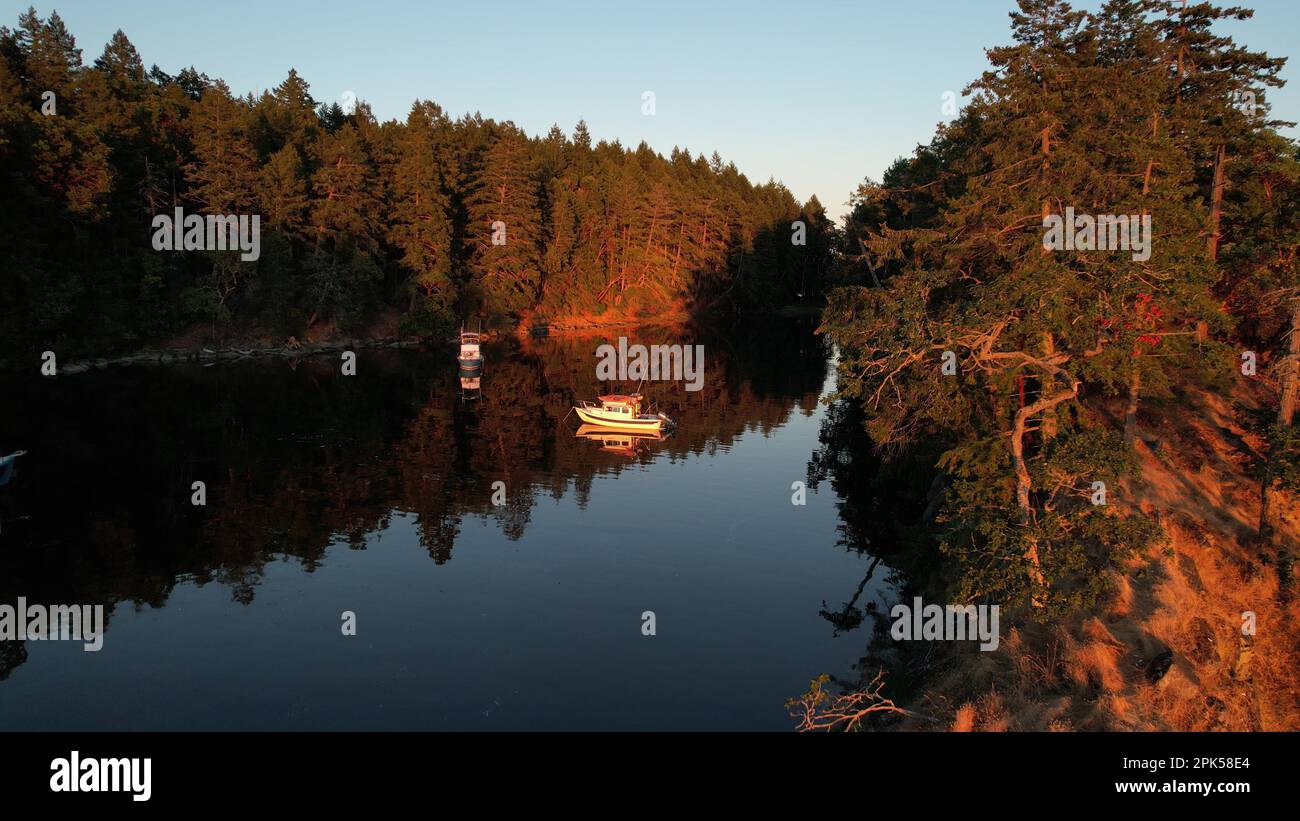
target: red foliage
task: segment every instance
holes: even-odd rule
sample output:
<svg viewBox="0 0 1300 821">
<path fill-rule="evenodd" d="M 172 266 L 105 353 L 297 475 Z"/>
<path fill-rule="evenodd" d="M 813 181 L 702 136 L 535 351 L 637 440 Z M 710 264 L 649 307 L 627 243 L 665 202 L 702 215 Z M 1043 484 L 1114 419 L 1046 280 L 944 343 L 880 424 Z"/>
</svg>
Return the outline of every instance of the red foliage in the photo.
<svg viewBox="0 0 1300 821">
<path fill-rule="evenodd" d="M 1155 333 L 1165 315 L 1164 310 L 1156 304 L 1151 294 L 1139 293 L 1136 298 L 1129 316 L 1121 322 L 1115 317 L 1105 317 L 1100 322 L 1101 328 L 1108 329 L 1121 327 L 1125 330 L 1144 330 L 1153 332 L 1139 335 L 1136 342 L 1152 346 L 1161 344 L 1162 334 Z"/>
</svg>

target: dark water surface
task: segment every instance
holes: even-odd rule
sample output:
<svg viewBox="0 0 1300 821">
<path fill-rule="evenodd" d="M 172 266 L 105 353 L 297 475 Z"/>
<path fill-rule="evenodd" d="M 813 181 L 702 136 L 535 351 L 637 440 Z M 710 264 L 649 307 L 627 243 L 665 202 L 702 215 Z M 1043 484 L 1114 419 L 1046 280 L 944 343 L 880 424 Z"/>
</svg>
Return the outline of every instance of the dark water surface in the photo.
<svg viewBox="0 0 1300 821">
<path fill-rule="evenodd" d="M 610 390 L 595 379 L 595 339 L 491 344 L 479 398 L 463 399 L 450 350 L 362 352 L 356 376 L 340 376 L 337 357 L 196 366 L 118 368 L 50 379 L 10 376 L 0 381 L 0 455 L 25 448 L 14 479 L 0 489 L 0 603 L 106 604 L 104 649 L 92 654 L 76 642 L 0 642 L 0 728 L 210 729 L 427 728 L 436 729 L 791 728 L 784 702 L 822 673 L 849 677 L 865 646 L 862 632 L 839 632 L 821 612 L 850 598 L 871 559 L 847 544 L 837 494 L 829 482 L 808 488 L 806 506 L 791 505 L 792 482 L 807 481 L 827 409 L 818 400 L 834 386 L 829 350 L 807 321 L 792 319 L 695 339 L 707 349 L 703 391 L 687 393 L 679 382 L 647 386 L 645 393 L 680 424 L 675 436 L 634 446 L 577 437 L 571 402 Z M 681 335 L 636 331 L 631 342 L 683 342 Z M 189 504 L 195 480 L 207 482 L 207 507 Z M 341 635 L 342 611 L 356 613 L 357 636 Z M 655 612 L 657 636 L 642 636 L 642 611 Z M 491 504 L 495 481 L 505 482 L 506 504 Z"/>
</svg>

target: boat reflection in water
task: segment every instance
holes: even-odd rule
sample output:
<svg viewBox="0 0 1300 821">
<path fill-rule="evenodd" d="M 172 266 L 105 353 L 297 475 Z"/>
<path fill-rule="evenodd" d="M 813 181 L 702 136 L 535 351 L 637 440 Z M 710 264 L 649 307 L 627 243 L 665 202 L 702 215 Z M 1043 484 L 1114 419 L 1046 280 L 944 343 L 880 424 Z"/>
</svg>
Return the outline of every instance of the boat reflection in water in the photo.
<svg viewBox="0 0 1300 821">
<path fill-rule="evenodd" d="M 634 432 L 613 430 L 601 425 L 583 424 L 576 430 L 575 437 L 598 442 L 601 446 L 601 450 L 614 453 L 631 458 L 650 451 L 649 444 L 661 442 L 668 438 L 668 434 L 663 432 Z"/>
<path fill-rule="evenodd" d="M 478 376 L 471 376 L 462 371 L 459 376 L 459 380 L 461 389 L 461 399 L 465 401 L 478 400 L 481 396 L 481 378 Z"/>
</svg>

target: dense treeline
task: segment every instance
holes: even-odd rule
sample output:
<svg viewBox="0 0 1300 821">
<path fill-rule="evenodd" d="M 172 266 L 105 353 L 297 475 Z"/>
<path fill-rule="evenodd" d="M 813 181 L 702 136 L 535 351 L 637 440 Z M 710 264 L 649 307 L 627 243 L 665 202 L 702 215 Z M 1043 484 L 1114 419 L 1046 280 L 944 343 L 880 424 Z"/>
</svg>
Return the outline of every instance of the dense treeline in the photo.
<svg viewBox="0 0 1300 821">
<path fill-rule="evenodd" d="M 172 76 L 145 64 L 121 31 L 90 66 L 56 12 L 44 19 L 29 9 L 13 29 L 0 29 L 0 200 L 8 221 L 1 243 L 0 336 L 21 351 L 87 344 L 129 346 L 174 335 L 201 323 L 212 334 L 301 334 L 321 324 L 361 333 L 381 316 L 398 316 L 407 333 L 439 333 L 466 316 L 558 318 L 612 312 L 624 317 L 676 313 L 716 306 L 777 306 L 820 291 L 820 272 L 829 260 L 834 229 L 815 197 L 802 207 L 780 183 L 752 184 L 733 164 L 674 148 L 666 159 L 643 143 L 634 150 L 592 138 L 581 121 L 570 137 L 554 126 L 544 137 L 529 137 L 513 124 L 469 115 L 454 120 L 433 101 L 415 101 L 405 122 L 379 122 L 363 102 L 347 113 L 338 104 L 320 105 L 296 71 L 261 96 L 236 97 L 226 85 L 190 68 Z M 153 250 L 151 219 L 180 207 L 187 213 L 260 215 L 260 259 L 241 262 L 236 252 Z M 791 222 L 806 223 L 807 244 L 793 244 Z M 503 224 L 503 244 L 493 243 L 494 224 Z"/>
<path fill-rule="evenodd" d="M 1247 50 L 1219 32 L 1221 21 L 1249 18 L 1249 10 L 1157 0 L 1109 0 L 1094 14 L 1055 0 L 1022 0 L 1012 17 L 1013 45 L 988 50 L 992 68 L 970 85 L 970 103 L 926 145 L 859 189 L 845 235 L 850 283 L 830 295 L 824 325 L 842 348 L 841 391 L 861 401 L 873 440 L 884 448 L 934 452 L 946 486 L 935 485 L 928 526 L 956 565 L 954 601 L 984 600 L 1041 614 L 1065 612 L 1095 599 L 1106 576 L 1099 571 L 1158 533 L 1151 519 L 1112 515 L 1119 480 L 1135 468 L 1142 403 L 1196 390 L 1224 391 L 1233 379 L 1260 379 L 1276 386 L 1277 406 L 1263 432 L 1272 444 L 1262 466 L 1261 534 L 1269 544 L 1268 500 L 1278 481 L 1295 475 L 1293 429 L 1300 319 L 1297 256 L 1300 239 L 1300 156 L 1269 116 L 1266 90 L 1280 86 L 1283 60 Z M 1150 255 L 1122 250 L 1064 250 L 1045 248 L 1049 220 L 1069 209 L 1079 214 L 1151 217 Z M 1285 573 L 1287 555 L 1264 554 Z M 1123 423 L 1108 421 L 1113 404 Z"/>
</svg>

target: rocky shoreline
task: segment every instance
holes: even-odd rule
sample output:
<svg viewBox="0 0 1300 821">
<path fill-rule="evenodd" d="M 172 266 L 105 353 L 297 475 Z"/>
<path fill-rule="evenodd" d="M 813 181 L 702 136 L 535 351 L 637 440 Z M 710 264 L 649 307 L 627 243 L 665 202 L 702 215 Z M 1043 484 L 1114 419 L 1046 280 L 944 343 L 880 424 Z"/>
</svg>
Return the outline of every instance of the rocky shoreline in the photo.
<svg viewBox="0 0 1300 821">
<path fill-rule="evenodd" d="M 67 363 L 57 362 L 56 375 L 75 375 L 92 370 L 135 365 L 163 365 L 189 363 L 210 363 L 268 357 L 300 358 L 353 350 L 384 348 L 418 348 L 426 345 L 428 341 L 415 338 L 381 338 L 332 341 L 324 343 L 288 344 L 270 347 L 238 344 L 215 347 L 148 349 L 110 358 L 80 359 Z M 14 372 L 20 370 L 14 362 L 0 363 L 0 372 Z M 37 359 L 35 365 L 39 370 L 41 361 Z"/>
</svg>

